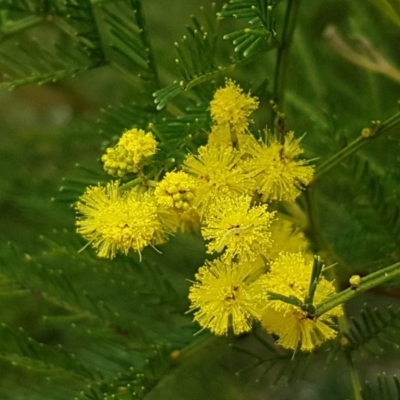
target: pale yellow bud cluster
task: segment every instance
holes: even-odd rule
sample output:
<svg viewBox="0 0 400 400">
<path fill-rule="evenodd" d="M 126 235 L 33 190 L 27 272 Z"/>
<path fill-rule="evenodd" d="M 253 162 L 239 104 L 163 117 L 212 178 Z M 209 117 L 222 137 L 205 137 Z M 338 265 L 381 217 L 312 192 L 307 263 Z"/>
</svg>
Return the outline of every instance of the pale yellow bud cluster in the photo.
<svg viewBox="0 0 400 400">
<path fill-rule="evenodd" d="M 106 153 L 100 158 L 104 164 L 104 170 L 112 176 L 121 177 L 128 173 L 137 173 L 143 166 L 146 162 L 147 158 L 155 154 L 157 147 L 157 143 L 152 133 L 150 132 L 146 133 L 142 130 L 134 128 L 124 133 L 115 147 L 107 148 Z"/>
<path fill-rule="evenodd" d="M 100 158 L 104 164 L 104 170 L 109 174 L 116 177 L 123 177 L 127 173 L 137 173 L 139 169 L 137 165 L 133 162 L 133 158 L 127 150 L 121 146 L 118 146 L 114 148 L 107 148 L 106 153 Z"/>
<path fill-rule="evenodd" d="M 155 190 L 155 195 L 159 204 L 167 208 L 173 208 L 177 211 L 187 211 L 192 208 L 195 195 L 195 180 L 189 175 L 181 171 L 177 172 L 170 172 L 166 174 L 164 178 L 160 181 Z"/>
</svg>

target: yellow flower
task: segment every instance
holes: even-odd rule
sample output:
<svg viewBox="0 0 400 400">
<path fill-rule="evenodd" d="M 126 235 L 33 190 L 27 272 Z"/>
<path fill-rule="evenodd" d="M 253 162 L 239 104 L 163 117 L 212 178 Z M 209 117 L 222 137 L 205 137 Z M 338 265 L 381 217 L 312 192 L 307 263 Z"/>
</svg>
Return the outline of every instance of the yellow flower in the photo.
<svg viewBox="0 0 400 400">
<path fill-rule="evenodd" d="M 332 323 L 321 318 L 316 320 L 309 319 L 303 311 L 291 305 L 285 313 L 278 311 L 271 307 L 267 307 L 263 312 L 262 321 L 263 326 L 270 332 L 279 336 L 277 344 L 285 348 L 295 350 L 298 348 L 303 351 L 311 351 L 323 343 L 336 337 L 337 332 L 325 323 Z"/>
<path fill-rule="evenodd" d="M 128 152 L 132 154 L 133 162 L 138 165 L 145 158 L 154 155 L 156 151 L 157 145 L 154 135 L 150 132 L 145 133 L 143 130 L 134 128 L 124 133 L 120 139 L 117 145 L 124 147 Z"/>
<path fill-rule="evenodd" d="M 208 144 L 215 146 L 219 146 L 232 147 L 232 140 L 231 129 L 229 125 L 215 125 L 211 127 L 211 131 L 208 136 Z M 252 135 L 248 133 L 242 133 L 238 134 L 237 133 L 238 149 L 242 150 L 246 149 L 246 143 L 250 140 Z"/>
<path fill-rule="evenodd" d="M 309 246 L 307 241 L 304 235 L 300 230 L 296 229 L 294 225 L 289 221 L 278 215 L 278 218 L 273 221 L 270 228 L 271 234 L 271 239 L 273 244 L 268 250 L 266 255 L 269 260 L 273 260 L 277 258 L 279 254 L 283 251 L 288 252 L 303 252 L 307 250 Z"/>
<path fill-rule="evenodd" d="M 260 141 L 253 140 L 247 143 L 246 149 L 253 158 L 246 163 L 246 170 L 257 178 L 257 190 L 262 196 L 262 201 L 294 201 L 299 195 L 302 188 L 310 182 L 313 176 L 314 167 L 308 165 L 308 160 L 295 160 L 296 157 L 303 152 L 299 144 L 301 139 L 294 139 L 294 133 L 289 131 L 284 140 L 284 144 L 282 144 L 274 137 L 270 137 L 267 144 Z"/>
<path fill-rule="evenodd" d="M 243 133 L 247 130 L 249 123 L 249 117 L 252 112 L 258 108 L 258 99 L 247 94 L 243 94 L 243 90 L 231 80 L 227 79 L 225 87 L 217 89 L 213 99 L 210 103 L 210 110 L 213 121 L 218 125 L 229 125 L 230 128 L 234 130 L 236 134 Z"/>
<path fill-rule="evenodd" d="M 202 216 L 213 201 L 220 197 L 225 195 L 244 194 L 252 194 L 254 187 L 254 181 L 248 173 L 247 175 L 239 165 L 242 154 L 231 147 L 220 147 L 209 145 L 198 148 L 198 156 L 193 155 L 189 155 L 186 159 L 183 165 L 183 170 L 196 178 L 196 196 L 194 201 L 194 205 Z"/>
<path fill-rule="evenodd" d="M 176 211 L 182 212 L 187 211 L 192 207 L 195 196 L 196 181 L 193 177 L 184 172 L 180 171 L 178 172 L 168 172 L 162 180 L 158 184 L 154 193 L 158 203 L 160 205 L 167 208 L 172 208 Z"/>
<path fill-rule="evenodd" d="M 190 289 L 189 298 L 192 302 L 189 311 L 197 310 L 194 315 L 194 319 L 204 328 L 209 328 L 215 335 L 226 335 L 230 327 L 235 334 L 240 334 L 251 330 L 251 323 L 253 319 L 259 319 L 261 315 L 262 305 L 262 292 L 254 289 L 254 285 L 251 281 L 251 277 L 252 271 L 248 265 L 235 263 L 229 260 L 221 260 L 217 259 L 212 262 L 206 262 L 205 266 L 201 267 L 196 275 L 197 282 L 194 283 Z"/>
<path fill-rule="evenodd" d="M 117 252 L 128 253 L 131 249 L 140 253 L 145 246 L 163 242 L 164 234 L 157 213 L 157 206 L 155 198 L 147 194 L 142 195 L 137 191 L 119 191 L 119 181 L 109 183 L 106 187 L 100 186 L 89 187 L 81 197 L 76 206 L 77 211 L 81 214 L 76 223 L 78 232 L 93 245 L 100 257 L 114 258 Z"/>
<path fill-rule="evenodd" d="M 160 206 L 158 208 L 158 214 L 163 226 L 165 231 L 172 233 L 177 231 L 186 232 L 191 231 L 198 230 L 200 226 L 200 216 L 194 208 L 190 208 L 186 211 L 177 212 L 172 208 L 167 208 Z"/>
<path fill-rule="evenodd" d="M 117 144 L 114 148 L 107 148 L 106 152 L 101 159 L 104 164 L 104 170 L 111 175 L 121 177 L 130 172 L 137 172 L 144 165 L 146 158 L 155 154 L 157 146 L 157 143 L 152 133 L 146 133 L 142 130 L 134 128 L 124 133 Z"/>
<path fill-rule="evenodd" d="M 253 261 L 260 255 L 266 255 L 272 243 L 271 238 L 270 226 L 274 213 L 267 212 L 267 205 L 260 205 L 251 207 L 251 196 L 227 196 L 220 197 L 211 205 L 205 218 L 205 226 L 201 231 L 204 238 L 211 241 L 208 245 L 208 252 L 222 252 L 226 247 L 225 256 L 232 258 L 238 256 L 240 260 L 249 261 Z"/>
<path fill-rule="evenodd" d="M 316 319 L 310 319 L 304 311 L 297 307 L 279 300 L 267 300 L 262 317 L 262 323 L 266 330 L 279 336 L 278 344 L 289 349 L 299 349 L 305 351 L 311 351 L 324 342 L 335 337 L 338 333 L 328 325 L 334 324 L 332 318 L 343 315 L 343 311 L 341 306 L 336 307 Z M 313 261 L 311 257 L 307 258 L 301 253 L 290 253 L 282 252 L 276 260 L 271 263 L 270 272 L 262 276 L 258 283 L 262 288 L 264 292 L 274 292 L 288 297 L 294 296 L 303 301 L 307 295 L 311 276 Z M 335 293 L 334 285 L 321 276 L 315 294 L 314 303 L 318 304 L 331 295 Z"/>
</svg>

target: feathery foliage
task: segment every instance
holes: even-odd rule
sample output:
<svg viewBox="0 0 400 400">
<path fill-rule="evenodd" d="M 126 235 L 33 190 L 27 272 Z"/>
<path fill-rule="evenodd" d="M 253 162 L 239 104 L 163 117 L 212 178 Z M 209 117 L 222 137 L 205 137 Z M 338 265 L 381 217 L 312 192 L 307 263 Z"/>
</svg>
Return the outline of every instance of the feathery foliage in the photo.
<svg viewBox="0 0 400 400">
<path fill-rule="evenodd" d="M 378 398 L 383 400 L 396 399 L 400 399 L 400 384 L 399 379 L 395 376 L 393 376 L 392 382 L 385 373 L 382 373 L 377 376 L 376 382 L 372 385 L 372 383 L 367 381 L 364 386 L 362 390 L 362 400 L 370 400 Z"/>
<path fill-rule="evenodd" d="M 396 373 L 399 328 L 400 221 L 398 84 L 400 80 L 400 61 L 396 52 L 400 17 L 398 0 L 369 2 L 319 1 L 307 5 L 290 0 L 243 0 L 159 3 L 136 0 L 0 0 L 0 118 L 4 132 L 0 156 L 0 341 L 0 398 L 7 400 L 203 399 L 207 397 L 218 400 L 265 397 L 266 390 L 273 398 L 308 398 L 310 387 L 317 398 L 379 399 L 399 399 L 400 385 Z M 137 172 L 121 173 L 117 201 L 126 193 L 153 195 L 165 184 L 165 197 L 172 201 L 174 214 L 160 200 L 156 217 L 163 222 L 155 240 L 139 253 L 119 254 L 113 260 L 98 257 L 91 248 L 99 231 L 110 228 L 98 215 L 114 223 L 115 209 L 103 206 L 116 200 L 110 195 L 91 199 L 83 207 L 96 231 L 87 244 L 74 230 L 74 208 L 88 187 L 106 187 L 112 178 L 104 170 L 104 155 L 118 147 L 123 133 L 142 130 L 157 143 L 155 154 L 141 158 Z M 306 258 L 317 254 L 323 261 L 307 275 L 294 251 L 301 250 Z M 242 334 L 238 337 L 218 338 L 205 331 L 208 326 L 221 333 L 233 326 Z M 265 239 L 259 260 L 244 253 L 243 248 L 258 249 L 260 231 Z M 227 196 L 238 195 L 246 208 L 244 215 Z M 121 219 L 112 234 L 132 227 Z M 196 217 L 182 213 L 183 206 L 196 210 Z M 293 202 L 281 201 L 288 193 L 295 198 Z M 275 275 L 274 291 L 266 280 Z M 374 377 L 383 364 L 387 373 Z M 347 301 L 360 296 L 365 304 Z M 245 265 L 247 273 L 233 275 Z M 267 202 L 270 219 L 264 221 Z M 283 264 L 282 280 L 276 271 Z M 264 192 L 270 184 L 274 194 Z M 286 379 L 289 390 L 279 384 Z"/>
</svg>

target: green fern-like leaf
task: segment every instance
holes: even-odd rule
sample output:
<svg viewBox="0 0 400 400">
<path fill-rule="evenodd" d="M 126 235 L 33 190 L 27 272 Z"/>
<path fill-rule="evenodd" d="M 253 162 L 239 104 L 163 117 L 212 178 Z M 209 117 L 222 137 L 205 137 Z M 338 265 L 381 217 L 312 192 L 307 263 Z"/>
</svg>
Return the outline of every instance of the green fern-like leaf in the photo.
<svg viewBox="0 0 400 400">
<path fill-rule="evenodd" d="M 281 0 L 270 0 L 266 1 L 250 0 L 232 0 L 224 6 L 222 11 L 217 14 L 221 18 L 249 19 L 248 23 L 251 27 L 235 31 L 225 35 L 223 38 L 231 41 L 235 47 L 233 51 L 243 54 L 244 57 L 248 57 L 264 49 L 271 49 L 277 47 L 274 14 L 274 9 Z"/>
<path fill-rule="evenodd" d="M 12 89 L 31 83 L 43 84 L 60 80 L 66 77 L 73 77 L 89 69 L 90 65 L 84 54 L 76 47 L 71 48 L 71 53 L 58 57 L 61 51 L 56 45 L 49 49 L 45 48 L 42 44 L 34 40 L 28 45 L 17 44 L 15 47 L 17 50 L 16 54 L 11 56 L 6 50 L 0 51 L 0 58 L 1 62 L 7 71 L 4 75 L 5 81 L 2 85 L 7 88 Z"/>
<path fill-rule="evenodd" d="M 384 400 L 400 400 L 400 381 L 397 376 L 394 375 L 391 380 L 385 373 L 377 375 L 376 382 L 372 382 L 366 381 L 362 389 L 361 394 L 363 400 L 377 400 L 375 399 Z"/>
<path fill-rule="evenodd" d="M 110 2 L 100 5 L 103 21 L 107 23 L 107 28 L 105 32 L 105 39 L 109 44 L 109 57 L 111 64 L 121 71 L 128 80 L 141 91 L 142 103 L 145 103 L 148 93 L 158 89 L 158 75 L 151 46 L 147 34 L 147 28 L 144 14 L 142 8 L 141 1 L 137 0 L 121 0 L 114 3 Z"/>
<path fill-rule="evenodd" d="M 233 349 L 247 355 L 253 359 L 252 363 L 237 372 L 237 374 L 243 374 L 256 369 L 261 371 L 257 380 L 261 380 L 264 376 L 268 376 L 275 386 L 284 376 L 290 382 L 299 379 L 305 375 L 314 357 L 314 353 L 302 353 L 294 355 L 293 352 L 280 348 L 273 343 L 270 338 L 265 336 L 265 332 L 259 333 L 256 329 L 252 334 L 261 346 L 262 350 L 256 353 L 252 350 L 246 348 L 235 344 L 232 345 Z"/>
<path fill-rule="evenodd" d="M 351 351 L 365 351 L 371 353 L 378 354 L 383 352 L 386 347 L 398 349 L 400 346 L 389 338 L 399 332 L 400 326 L 400 310 L 393 310 L 393 306 L 389 306 L 384 314 L 376 308 L 372 310 L 366 304 L 360 313 L 360 318 L 351 317 L 353 324 L 348 332 L 343 333 L 344 337 L 348 340 L 348 345 Z"/>
<path fill-rule="evenodd" d="M 231 68 L 234 66 L 224 67 L 219 67 L 216 61 L 216 50 L 218 34 L 217 24 L 217 20 L 215 16 L 215 10 L 213 9 L 214 18 L 212 18 L 208 15 L 207 21 L 209 21 L 207 28 L 201 24 L 196 17 L 192 17 L 192 25 L 187 26 L 187 35 L 185 35 L 180 43 L 176 42 L 175 46 L 178 56 L 176 63 L 180 72 L 182 79 L 165 88 L 159 90 L 153 94 L 158 111 L 166 106 L 170 101 L 178 95 L 195 87 L 216 78 L 226 72 L 226 68 Z M 197 95 L 204 98 L 210 97 L 211 90 L 203 87 L 197 90 Z"/>
<path fill-rule="evenodd" d="M 394 182 L 390 182 L 390 175 L 385 178 L 380 176 L 372 169 L 371 164 L 367 161 L 362 162 L 359 157 L 353 157 L 348 160 L 347 165 L 349 165 L 360 186 L 366 195 L 371 209 L 378 219 L 380 226 L 386 230 L 393 244 L 400 250 L 400 208 L 396 197 L 389 199 L 389 194 L 386 189 L 394 186 Z"/>
<path fill-rule="evenodd" d="M 40 382 L 38 391 L 42 399 L 77 399 L 102 398 L 142 399 L 161 379 L 172 364 L 170 355 L 173 350 L 182 348 L 191 342 L 194 326 L 182 315 L 187 303 L 182 304 L 182 299 L 150 253 L 146 255 L 146 265 L 132 258 L 120 258 L 111 262 L 95 258 L 86 251 L 80 254 L 76 252 L 82 244 L 76 234 L 54 232 L 53 239 L 42 238 L 43 253 L 36 255 L 23 254 L 15 245 L 5 245 L 1 246 L 0 281 L 6 290 L 2 292 L 2 305 L 18 301 L 20 312 L 32 305 L 32 300 L 38 304 L 35 314 L 30 313 L 30 320 L 19 326 L 3 312 L 3 318 L 9 318 L 10 322 L 0 325 L 0 372 L 26 374 L 26 384 L 14 391 L 14 395 L 35 399 L 35 390 L 30 381 Z M 9 399 L 8 386 L 0 384 L 0 398 Z M 169 278 L 175 274 L 170 270 Z"/>
<path fill-rule="evenodd" d="M 69 76 L 74 76 L 88 69 L 105 64 L 105 59 L 102 50 L 91 3 L 87 0 L 77 3 L 72 0 L 68 0 L 62 5 L 56 1 L 52 7 L 48 2 L 42 2 L 34 8 L 32 2 L 22 1 L 17 8 L 32 14 L 19 19 L 7 19 L 3 21 L 3 31 L 9 40 L 14 37 L 17 33 L 39 23 L 50 23 L 54 29 L 62 28 L 68 35 L 62 35 L 62 40 L 52 44 L 45 44 L 35 39 L 27 42 L 21 37 L 16 44 L 11 44 L 10 40 L 4 41 L 0 53 L 0 60 L 5 69 L 5 81 L 2 85 L 12 89 L 30 83 L 44 84 L 48 82 L 54 82 Z M 65 19 L 66 15 L 70 19 L 68 24 Z M 2 6 L 7 10 L 7 4 L 0 5 Z M 13 48 L 12 56 L 9 49 Z M 66 43 L 60 43 L 66 39 Z"/>
</svg>

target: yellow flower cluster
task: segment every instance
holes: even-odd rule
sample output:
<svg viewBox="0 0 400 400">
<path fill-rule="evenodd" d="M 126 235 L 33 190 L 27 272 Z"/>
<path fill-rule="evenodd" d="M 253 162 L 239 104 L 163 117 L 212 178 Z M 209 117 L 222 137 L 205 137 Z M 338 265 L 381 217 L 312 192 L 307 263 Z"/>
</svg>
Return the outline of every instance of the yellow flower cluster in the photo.
<svg viewBox="0 0 400 400">
<path fill-rule="evenodd" d="M 157 147 L 157 143 L 152 133 L 151 132 L 145 133 L 143 130 L 134 128 L 124 133 L 115 147 L 106 148 L 106 153 L 101 158 L 104 164 L 104 170 L 112 176 L 122 177 L 127 173 L 137 173 L 145 163 L 147 157 L 154 155 Z"/>
<path fill-rule="evenodd" d="M 257 141 L 249 131 L 250 115 L 258 106 L 258 101 L 242 91 L 236 84 L 228 80 L 224 88 L 218 89 L 209 106 L 213 123 L 207 145 L 199 148 L 197 155 L 189 155 L 181 168 L 196 180 L 196 191 L 193 205 L 200 214 L 202 236 L 208 242 L 207 251 L 220 257 L 201 267 L 196 275 L 196 281 L 190 289 L 190 311 L 194 311 L 194 318 L 203 328 L 207 328 L 217 335 L 227 334 L 231 328 L 236 335 L 251 330 L 252 321 L 259 321 L 267 331 L 278 336 L 278 344 L 286 348 L 310 351 L 325 341 L 336 336 L 336 331 L 331 328 L 332 318 L 341 315 L 342 309 L 338 307 L 316 320 L 310 319 L 305 311 L 298 307 L 280 300 L 269 300 L 268 292 L 273 292 L 287 297 L 294 296 L 304 302 L 308 291 L 313 265 L 312 258 L 307 254 L 308 244 L 303 234 L 279 214 L 268 211 L 267 203 L 283 201 L 292 202 L 300 195 L 301 189 L 311 181 L 314 169 L 306 160 L 297 158 L 304 152 L 300 146 L 300 139 L 296 139 L 293 132 L 288 132 L 281 141 L 268 132 L 266 141 Z M 321 277 L 315 297 L 317 303 L 334 292 L 334 286 Z"/>
<path fill-rule="evenodd" d="M 231 80 L 226 80 L 226 86 L 217 90 L 210 104 L 210 111 L 213 123 L 207 144 L 198 148 L 197 154 L 188 154 L 181 168 L 161 174 L 156 173 L 153 181 L 146 176 L 144 168 L 156 151 L 157 143 L 153 135 L 139 129 L 132 129 L 124 133 L 115 148 L 109 148 L 102 158 L 105 170 L 114 176 L 122 177 L 127 173 L 137 173 L 138 178 L 123 186 L 117 181 L 101 186 L 89 187 L 77 203 L 77 231 L 96 248 L 98 256 L 112 258 L 119 252 L 125 254 L 132 250 L 140 253 L 146 246 L 154 246 L 165 242 L 168 235 L 177 231 L 198 230 L 207 243 L 207 252 L 217 257 L 200 268 L 189 293 L 194 318 L 203 329 L 207 328 L 217 335 L 227 334 L 231 329 L 236 334 L 250 331 L 253 321 L 258 321 L 271 333 L 278 335 L 278 343 L 286 348 L 310 351 L 316 346 L 335 336 L 332 318 L 341 315 L 341 308 L 337 308 L 315 320 L 299 307 L 282 301 L 268 298 L 271 292 L 305 301 L 312 271 L 312 259 L 307 253 L 307 242 L 303 234 L 277 211 L 268 211 L 269 203 L 283 201 L 292 202 L 300 195 L 301 189 L 311 181 L 314 169 L 306 160 L 297 158 L 303 151 L 293 132 L 286 133 L 282 142 L 268 132 L 266 141 L 256 140 L 249 130 L 251 113 L 258 108 L 258 100 L 246 93 Z M 333 285 L 321 277 L 314 300 L 318 303 L 334 292 Z"/>
<path fill-rule="evenodd" d="M 254 264 L 217 259 L 200 268 L 196 276 L 196 281 L 190 289 L 189 298 L 192 303 L 189 311 L 195 311 L 194 318 L 203 328 L 207 328 L 217 335 L 225 335 L 231 327 L 235 335 L 250 331 L 254 320 L 259 321 L 268 332 L 279 335 L 278 344 L 292 350 L 312 351 L 315 347 L 336 336 L 336 331 L 332 328 L 333 318 L 343 315 L 341 305 L 324 314 L 318 319 L 309 318 L 306 312 L 291 304 L 276 300 L 269 300 L 267 295 L 270 291 L 288 297 L 293 296 L 304 301 L 308 291 L 313 263 L 312 257 L 306 256 L 301 252 L 295 253 L 281 252 L 279 256 L 271 263 L 269 272 L 259 274 Z M 335 292 L 333 284 L 321 276 L 315 295 L 315 300 L 317 304 Z"/>
<path fill-rule="evenodd" d="M 196 184 L 195 180 L 190 176 L 181 171 L 177 172 L 168 172 L 163 179 L 157 186 L 155 190 L 155 195 L 159 204 L 167 208 L 174 208 L 178 210 L 188 211 L 192 207 L 195 196 Z"/>
</svg>

